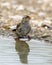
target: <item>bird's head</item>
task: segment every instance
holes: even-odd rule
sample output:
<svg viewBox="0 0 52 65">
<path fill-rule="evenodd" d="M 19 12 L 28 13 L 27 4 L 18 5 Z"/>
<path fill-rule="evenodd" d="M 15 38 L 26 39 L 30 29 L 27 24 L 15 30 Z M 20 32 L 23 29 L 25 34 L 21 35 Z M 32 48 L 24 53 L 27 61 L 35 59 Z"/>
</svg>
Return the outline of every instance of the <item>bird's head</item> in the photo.
<svg viewBox="0 0 52 65">
<path fill-rule="evenodd" d="M 24 16 L 22 20 L 24 22 L 29 22 L 30 18 L 31 20 L 30 16 Z"/>
</svg>

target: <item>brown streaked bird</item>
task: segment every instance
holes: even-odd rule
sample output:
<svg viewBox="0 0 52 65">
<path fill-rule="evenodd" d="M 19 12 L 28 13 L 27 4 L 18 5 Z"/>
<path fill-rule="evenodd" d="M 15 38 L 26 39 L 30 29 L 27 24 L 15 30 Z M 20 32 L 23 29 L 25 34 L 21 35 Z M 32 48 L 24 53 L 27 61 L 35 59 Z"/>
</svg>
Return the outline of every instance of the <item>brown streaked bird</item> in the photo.
<svg viewBox="0 0 52 65">
<path fill-rule="evenodd" d="M 31 26 L 30 26 L 29 22 L 31 18 L 28 16 L 24 16 L 22 19 L 21 23 L 18 24 L 16 28 L 16 33 L 19 39 L 20 38 L 24 38 L 29 37 L 28 34 L 30 31 L 31 30 Z"/>
</svg>

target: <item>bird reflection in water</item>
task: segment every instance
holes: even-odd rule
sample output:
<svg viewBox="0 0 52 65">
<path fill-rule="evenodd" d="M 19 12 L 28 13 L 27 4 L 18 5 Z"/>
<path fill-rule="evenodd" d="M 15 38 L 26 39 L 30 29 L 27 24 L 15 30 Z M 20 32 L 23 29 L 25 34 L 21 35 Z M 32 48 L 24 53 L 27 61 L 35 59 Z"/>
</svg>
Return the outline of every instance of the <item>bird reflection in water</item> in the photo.
<svg viewBox="0 0 52 65">
<path fill-rule="evenodd" d="M 20 61 L 23 63 L 27 64 L 28 62 L 28 58 L 29 50 L 30 52 L 29 46 L 25 41 L 21 41 L 17 39 L 16 42 L 15 48 L 19 55 Z"/>
</svg>

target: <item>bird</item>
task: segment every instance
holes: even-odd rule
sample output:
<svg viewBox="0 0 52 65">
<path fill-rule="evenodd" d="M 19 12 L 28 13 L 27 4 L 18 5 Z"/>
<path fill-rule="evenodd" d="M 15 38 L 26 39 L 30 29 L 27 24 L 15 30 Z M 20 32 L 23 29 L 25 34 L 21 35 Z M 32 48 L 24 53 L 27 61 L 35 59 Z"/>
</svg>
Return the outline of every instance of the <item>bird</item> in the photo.
<svg viewBox="0 0 52 65">
<path fill-rule="evenodd" d="M 26 37 L 30 38 L 28 35 L 31 30 L 31 27 L 29 23 L 30 19 L 31 19 L 30 16 L 27 15 L 23 17 L 21 23 L 19 23 L 16 27 L 16 33 L 19 39 L 20 38 L 26 38 Z"/>
</svg>

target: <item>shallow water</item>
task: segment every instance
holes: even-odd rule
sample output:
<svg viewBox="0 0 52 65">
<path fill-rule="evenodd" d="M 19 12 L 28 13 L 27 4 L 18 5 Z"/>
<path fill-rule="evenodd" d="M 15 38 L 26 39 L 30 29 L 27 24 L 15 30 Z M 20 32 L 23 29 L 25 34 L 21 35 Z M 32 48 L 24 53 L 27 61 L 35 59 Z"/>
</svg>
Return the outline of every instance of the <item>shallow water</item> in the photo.
<svg viewBox="0 0 52 65">
<path fill-rule="evenodd" d="M 4 37 L 0 36 L 0 65 L 52 65 L 52 44 L 51 43 L 47 43 L 43 41 L 35 40 L 33 39 L 29 41 L 25 41 L 27 42 L 23 41 L 15 40 L 11 37 Z"/>
</svg>

